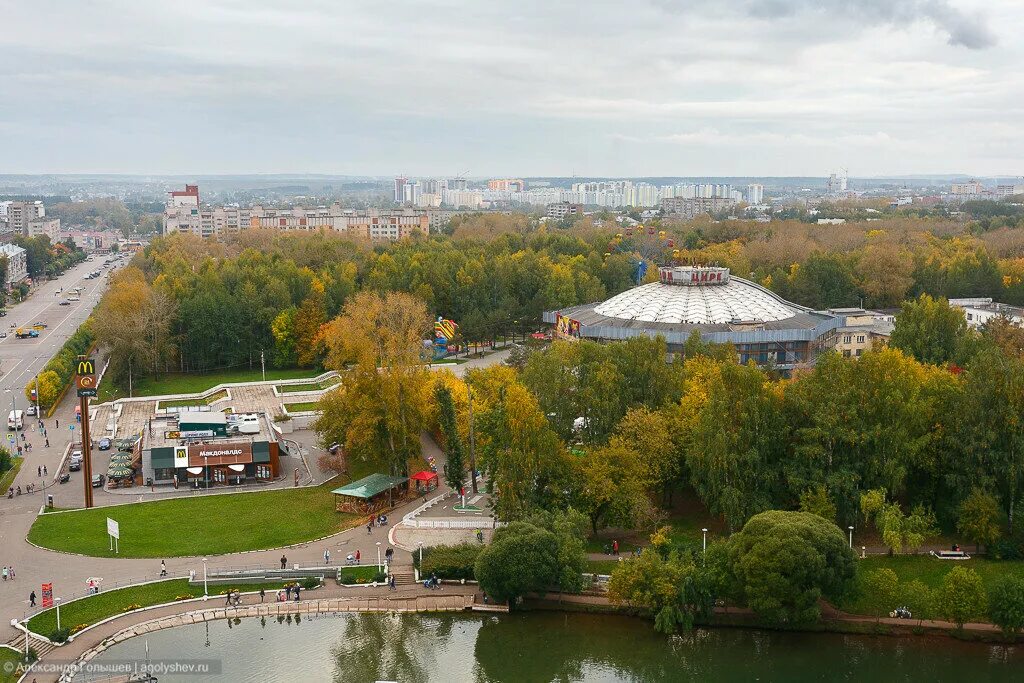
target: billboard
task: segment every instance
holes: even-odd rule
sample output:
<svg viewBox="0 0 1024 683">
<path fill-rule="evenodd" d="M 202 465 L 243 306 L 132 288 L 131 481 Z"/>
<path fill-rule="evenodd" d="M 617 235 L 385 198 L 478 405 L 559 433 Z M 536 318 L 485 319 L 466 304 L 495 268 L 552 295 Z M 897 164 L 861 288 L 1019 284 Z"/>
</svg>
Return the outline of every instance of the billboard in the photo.
<svg viewBox="0 0 1024 683">
<path fill-rule="evenodd" d="M 556 334 L 559 338 L 568 339 L 578 339 L 580 336 L 580 324 L 579 322 L 557 312 L 556 317 Z"/>
<path fill-rule="evenodd" d="M 228 443 L 192 445 L 187 447 L 188 453 L 188 465 L 191 467 L 249 463 L 253 462 L 252 444 L 244 442 Z"/>
<path fill-rule="evenodd" d="M 176 446 L 174 449 L 174 468 L 184 468 L 189 466 L 189 459 L 188 448 L 185 446 Z"/>
</svg>

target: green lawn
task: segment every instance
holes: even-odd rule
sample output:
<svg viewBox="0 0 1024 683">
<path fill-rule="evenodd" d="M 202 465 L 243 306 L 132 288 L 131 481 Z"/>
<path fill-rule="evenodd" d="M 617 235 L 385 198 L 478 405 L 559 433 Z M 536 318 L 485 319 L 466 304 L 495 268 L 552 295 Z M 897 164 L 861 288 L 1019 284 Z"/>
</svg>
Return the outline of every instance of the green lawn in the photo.
<svg viewBox="0 0 1024 683">
<path fill-rule="evenodd" d="M 995 561 L 977 558 L 966 561 L 942 561 L 926 555 L 914 555 L 912 556 L 872 556 L 858 561 L 860 570 L 859 576 L 862 581 L 866 573 L 876 569 L 889 568 L 896 573 L 901 584 L 917 579 L 934 591 L 940 588 L 944 577 L 955 565 L 970 568 L 977 572 L 987 587 L 991 586 L 998 578 L 1009 575 L 1024 576 L 1024 561 Z M 841 602 L 838 606 L 845 611 L 858 614 L 877 615 L 887 615 L 896 605 L 884 604 L 879 598 L 860 589 L 858 593 Z"/>
<path fill-rule="evenodd" d="M 264 377 L 258 364 L 254 369 L 236 369 L 200 374 L 190 373 L 162 375 L 158 377 L 146 377 L 133 382 L 133 396 L 150 396 L 200 392 L 205 391 L 220 383 L 261 381 Z M 308 378 L 320 373 L 310 369 L 268 369 L 266 373 L 266 380 L 284 380 Z M 127 391 L 118 390 L 109 382 L 101 382 L 98 388 L 98 401 L 103 402 L 127 396 Z"/>
<path fill-rule="evenodd" d="M 203 593 L 202 585 L 189 585 L 188 579 L 173 579 L 99 593 L 92 596 L 61 605 L 61 627 L 70 629 L 83 624 L 90 625 L 112 616 L 128 611 L 130 606 L 144 607 L 173 602 L 179 599 L 188 599 L 181 596 L 201 597 Z M 235 584 L 209 585 L 209 595 L 214 596 L 224 596 L 229 591 L 238 590 L 242 592 L 257 591 L 262 587 L 269 593 L 275 592 L 283 587 L 283 583 Z M 33 632 L 46 636 L 56 630 L 56 609 L 50 609 L 33 616 L 27 624 Z"/>
<path fill-rule="evenodd" d="M 18 457 L 11 457 L 12 466 L 11 469 L 7 470 L 0 479 L 0 491 L 4 496 L 13 483 L 24 461 L 24 458 Z"/>
<path fill-rule="evenodd" d="M 315 391 L 327 389 L 335 386 L 340 383 L 340 378 L 336 377 L 332 377 L 322 382 L 313 382 L 300 384 L 278 385 L 275 387 L 279 393 L 293 393 Z"/>
<path fill-rule="evenodd" d="M 23 662 L 24 652 L 17 652 L 5 647 L 0 649 L 0 683 L 15 683 L 21 675 L 17 672 L 16 667 Z"/>
<path fill-rule="evenodd" d="M 330 490 L 340 485 L 334 480 L 318 487 L 296 488 L 248 493 L 197 496 L 61 513 L 48 513 L 37 518 L 28 535 L 29 540 L 43 547 L 94 556 L 110 557 L 105 521 L 108 516 L 120 523 L 120 557 L 165 557 L 210 555 L 278 547 L 326 536 L 352 526 L 356 521 L 356 515 L 335 512 L 335 502 Z"/>
<path fill-rule="evenodd" d="M 318 402 L 314 401 L 308 402 L 286 403 L 285 406 L 289 413 L 293 413 L 307 411 L 313 411 L 317 410 Z"/>
<path fill-rule="evenodd" d="M 591 573 L 604 574 L 611 574 L 614 569 L 618 566 L 619 562 L 617 559 L 609 559 L 605 560 L 586 560 L 586 571 Z M 628 561 L 628 557 L 624 557 L 623 561 Z"/>
</svg>

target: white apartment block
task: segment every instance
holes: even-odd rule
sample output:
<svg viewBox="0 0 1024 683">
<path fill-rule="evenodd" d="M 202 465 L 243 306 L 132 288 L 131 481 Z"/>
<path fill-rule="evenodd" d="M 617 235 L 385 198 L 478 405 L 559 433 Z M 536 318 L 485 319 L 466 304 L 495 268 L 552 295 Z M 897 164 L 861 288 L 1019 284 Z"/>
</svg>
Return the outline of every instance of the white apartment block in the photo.
<svg viewBox="0 0 1024 683">
<path fill-rule="evenodd" d="M 11 231 L 25 236 L 29 236 L 29 223 L 34 220 L 45 216 L 45 209 L 42 201 L 11 201 L 7 207 L 7 217 L 9 229 Z"/>
<path fill-rule="evenodd" d="M 691 219 L 706 213 L 715 213 L 733 207 L 736 202 L 730 197 L 704 197 L 686 198 L 676 197 L 661 200 L 660 206 L 665 213 L 677 218 Z"/>
<path fill-rule="evenodd" d="M 3 284 L 8 291 L 15 285 L 26 279 L 28 275 L 27 268 L 27 253 L 25 249 L 13 244 L 0 244 L 0 256 L 5 256 L 7 259 L 7 271 L 5 280 Z"/>
<path fill-rule="evenodd" d="M 1005 317 L 1017 326 L 1024 327 L 1024 309 L 1019 307 L 995 302 L 990 297 L 979 297 L 977 298 L 968 298 L 950 299 L 949 303 L 951 307 L 959 308 L 963 310 L 967 324 L 973 328 L 981 328 L 986 322 L 998 317 Z"/>
<path fill-rule="evenodd" d="M 749 184 L 747 187 L 746 200 L 748 204 L 757 205 L 763 203 L 764 193 L 764 187 L 760 184 Z"/>
<path fill-rule="evenodd" d="M 965 183 L 953 183 L 951 186 L 951 194 L 956 195 L 965 196 L 980 195 L 983 191 L 983 185 L 978 181 L 972 180 Z"/>
<path fill-rule="evenodd" d="M 996 186 L 995 195 L 1003 198 L 1011 196 L 1024 194 L 1024 184 L 1001 184 Z"/>
</svg>

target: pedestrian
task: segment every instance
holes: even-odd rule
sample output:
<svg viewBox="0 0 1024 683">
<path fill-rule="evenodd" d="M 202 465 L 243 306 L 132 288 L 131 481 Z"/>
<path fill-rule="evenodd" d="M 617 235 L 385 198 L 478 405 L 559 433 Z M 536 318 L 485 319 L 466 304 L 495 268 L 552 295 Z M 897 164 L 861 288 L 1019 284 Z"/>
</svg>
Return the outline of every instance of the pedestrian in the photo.
<svg viewBox="0 0 1024 683">
<path fill-rule="evenodd" d="M 167 572 L 166 568 L 165 561 L 161 560 L 161 564 L 160 575 L 161 577 L 166 576 L 167 576 Z"/>
<path fill-rule="evenodd" d="M 618 555 L 619 553 L 619 545 L 617 540 L 613 540 L 612 546 L 613 554 L 614 555 Z"/>
<path fill-rule="evenodd" d="M 360 564 L 361 555 L 360 550 L 357 549 L 355 555 L 355 560 L 357 565 Z"/>
<path fill-rule="evenodd" d="M 264 601 L 265 595 L 265 591 L 263 587 L 261 587 L 259 591 L 260 602 L 263 603 Z"/>
<path fill-rule="evenodd" d="M 385 557 L 386 563 L 390 565 L 393 555 L 393 548 L 388 547 L 385 552 Z"/>
<path fill-rule="evenodd" d="M 43 476 L 42 473 L 42 469 L 41 465 L 39 466 L 37 466 L 37 474 L 40 478 Z"/>
<path fill-rule="evenodd" d="M 8 577 L 8 569 L 5 565 L 2 570 L 2 577 L 3 581 L 7 581 Z"/>
<path fill-rule="evenodd" d="M 44 475 L 48 475 L 48 473 L 46 465 L 43 465 L 43 473 Z M 47 447 L 49 446 L 48 439 L 47 441 Z"/>
<path fill-rule="evenodd" d="M 394 591 L 396 590 L 396 580 L 394 574 L 390 575 L 388 583 L 389 583 L 389 590 Z"/>
<path fill-rule="evenodd" d="M 295 601 L 296 603 L 300 601 L 300 591 L 301 587 L 298 583 L 295 586 Z"/>
<path fill-rule="evenodd" d="M 11 580 L 15 579 L 15 572 L 13 566 L 9 566 L 9 571 Z"/>
<path fill-rule="evenodd" d="M 45 440 L 45 445 L 48 449 L 50 446 L 49 441 L 47 437 Z"/>
<path fill-rule="evenodd" d="M 31 608 L 36 606 L 36 595 L 34 591 L 34 590 L 30 592 L 30 594 L 29 599 Z"/>
<path fill-rule="evenodd" d="M 230 606 L 232 597 L 232 592 L 228 591 L 226 595 L 226 600 L 225 604 L 226 606 Z"/>
<path fill-rule="evenodd" d="M 372 534 L 372 530 L 373 522 L 372 519 L 367 525 L 367 531 L 368 535 Z M 19 447 L 19 451 L 20 453 L 20 449 Z"/>
<path fill-rule="evenodd" d="M 21 445 L 18 445 L 17 448 L 18 456 L 21 457 L 22 457 L 22 455 L 23 449 Z"/>
<path fill-rule="evenodd" d="M 190 568 L 189 573 L 189 581 L 190 583 L 194 582 L 195 578 L 195 570 Z"/>
<path fill-rule="evenodd" d="M 55 419 L 55 428 L 58 428 L 59 430 L 59 419 Z"/>
<path fill-rule="evenodd" d="M 286 569 L 287 561 L 287 559 L 283 554 L 280 560 L 281 568 L 282 570 Z"/>
<path fill-rule="evenodd" d="M 330 565 L 330 554 L 329 549 L 325 549 L 324 552 L 324 559 L 325 565 Z"/>
</svg>

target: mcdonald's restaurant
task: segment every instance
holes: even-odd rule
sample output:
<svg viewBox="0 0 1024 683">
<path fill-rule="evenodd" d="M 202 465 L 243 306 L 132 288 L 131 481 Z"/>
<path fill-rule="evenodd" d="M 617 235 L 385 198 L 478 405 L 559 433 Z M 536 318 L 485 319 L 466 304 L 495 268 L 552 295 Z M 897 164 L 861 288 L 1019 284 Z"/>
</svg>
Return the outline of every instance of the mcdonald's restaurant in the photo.
<svg viewBox="0 0 1024 683">
<path fill-rule="evenodd" d="M 280 474 L 279 443 L 266 415 L 229 416 L 219 412 L 184 412 L 174 415 L 159 416 L 150 420 L 143 433 L 141 480 L 147 485 L 172 485 L 176 487 L 205 488 L 241 485 L 275 480 Z"/>
</svg>

